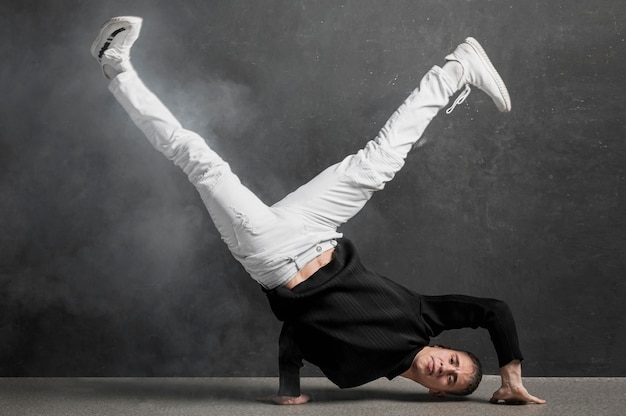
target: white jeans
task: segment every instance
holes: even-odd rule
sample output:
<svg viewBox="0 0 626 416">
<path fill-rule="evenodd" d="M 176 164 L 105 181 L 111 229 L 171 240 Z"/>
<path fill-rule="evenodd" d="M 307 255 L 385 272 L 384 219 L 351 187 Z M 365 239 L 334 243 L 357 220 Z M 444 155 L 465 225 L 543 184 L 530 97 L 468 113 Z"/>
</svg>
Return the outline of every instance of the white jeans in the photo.
<svg viewBox="0 0 626 416">
<path fill-rule="evenodd" d="M 358 213 L 375 191 L 380 190 L 404 164 L 404 159 L 432 119 L 457 90 L 455 83 L 436 65 L 421 80 L 419 88 L 415 90 L 389 119 L 376 138 L 368 142 L 363 149 L 325 170 L 313 179 L 272 206 L 267 206 L 242 184 L 226 162 L 215 153 L 198 134 L 184 129 L 173 115 L 143 83 L 134 71 L 122 73 L 110 83 L 109 89 L 154 147 L 184 171 L 201 196 L 216 227 L 233 255 L 256 281 L 267 289 L 273 289 L 286 283 L 302 267 L 322 252 L 334 246 L 342 235 L 337 228 Z"/>
</svg>

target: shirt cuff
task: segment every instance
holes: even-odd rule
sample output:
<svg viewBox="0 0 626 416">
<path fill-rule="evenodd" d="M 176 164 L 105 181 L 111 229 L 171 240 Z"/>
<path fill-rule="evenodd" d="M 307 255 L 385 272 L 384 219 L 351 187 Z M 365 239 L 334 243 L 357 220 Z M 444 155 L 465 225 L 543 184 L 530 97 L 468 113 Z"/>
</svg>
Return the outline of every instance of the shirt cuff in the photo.
<svg viewBox="0 0 626 416">
<path fill-rule="evenodd" d="M 288 368 L 284 369 L 281 369 L 279 373 L 280 378 L 278 395 L 281 396 L 296 397 L 300 396 L 300 381 L 299 368 Z"/>
</svg>

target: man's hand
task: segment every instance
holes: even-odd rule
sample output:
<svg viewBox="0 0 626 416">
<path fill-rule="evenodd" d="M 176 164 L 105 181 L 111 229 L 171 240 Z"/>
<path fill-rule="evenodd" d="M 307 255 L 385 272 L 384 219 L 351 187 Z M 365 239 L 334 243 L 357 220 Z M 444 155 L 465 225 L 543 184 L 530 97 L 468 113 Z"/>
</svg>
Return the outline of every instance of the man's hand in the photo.
<svg viewBox="0 0 626 416">
<path fill-rule="evenodd" d="M 500 369 L 502 384 L 500 388 L 495 392 L 490 400 L 491 403 L 498 403 L 499 401 L 503 401 L 509 404 L 525 404 L 530 403 L 543 404 L 547 401 L 538 398 L 528 393 L 528 392 L 522 383 L 521 368 L 521 364 L 519 360 L 514 360 Z"/>
<path fill-rule="evenodd" d="M 310 396 L 302 394 L 299 397 L 283 396 L 274 395 L 262 397 L 257 398 L 258 401 L 268 402 L 273 403 L 279 405 L 299 405 L 308 403 L 310 400 Z"/>
<path fill-rule="evenodd" d="M 491 403 L 498 403 L 499 401 L 503 401 L 508 404 L 528 404 L 532 403 L 539 404 L 543 404 L 547 401 L 538 398 L 529 394 L 524 386 L 520 386 L 515 388 L 506 386 L 503 386 L 495 392 L 490 400 Z"/>
</svg>

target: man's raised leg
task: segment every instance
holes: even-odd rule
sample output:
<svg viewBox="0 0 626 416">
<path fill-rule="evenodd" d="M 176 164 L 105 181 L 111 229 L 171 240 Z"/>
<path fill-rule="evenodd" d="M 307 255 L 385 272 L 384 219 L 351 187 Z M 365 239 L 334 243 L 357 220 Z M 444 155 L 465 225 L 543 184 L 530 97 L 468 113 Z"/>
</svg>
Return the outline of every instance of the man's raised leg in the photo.
<svg viewBox="0 0 626 416">
<path fill-rule="evenodd" d="M 483 49 L 475 39 L 468 38 L 446 57 L 447 62 L 443 68 L 435 66 L 422 78 L 419 86 L 392 115 L 381 130 L 376 138 L 367 143 L 363 149 L 332 166 L 273 206 L 298 212 L 310 222 L 307 226 L 311 229 L 336 228 L 354 216 L 370 198 L 374 192 L 383 188 L 403 166 L 405 158 L 420 138 L 431 121 L 458 90 L 465 87 L 465 91 L 457 98 L 452 108 L 466 99 L 471 85 L 488 94 L 500 111 L 507 112 L 511 107 L 508 91 L 504 83 Z"/>
<path fill-rule="evenodd" d="M 233 225 L 249 222 L 261 222 L 267 217 L 272 215 L 272 211 L 239 181 L 238 177 L 232 172 L 229 165 L 207 145 L 203 138 L 191 131 L 184 129 L 179 122 L 165 106 L 144 84 L 130 63 L 130 49 L 140 33 L 142 19 L 137 17 L 116 17 L 105 23 L 93 44 L 91 50 L 92 54 L 102 66 L 105 77 L 111 79 L 109 89 L 131 118 L 155 148 L 184 171 L 201 196 L 222 238 L 236 257 L 240 258 L 250 254 L 240 235 L 236 235 Z M 242 211 L 253 214 L 257 217 L 242 218 Z"/>
</svg>

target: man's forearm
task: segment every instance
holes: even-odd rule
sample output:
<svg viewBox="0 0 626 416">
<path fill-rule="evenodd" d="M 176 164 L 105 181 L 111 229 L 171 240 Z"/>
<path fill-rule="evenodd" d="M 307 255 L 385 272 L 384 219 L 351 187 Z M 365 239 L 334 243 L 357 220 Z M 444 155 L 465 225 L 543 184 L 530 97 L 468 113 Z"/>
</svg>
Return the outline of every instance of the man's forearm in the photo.
<svg viewBox="0 0 626 416">
<path fill-rule="evenodd" d="M 278 395 L 281 396 L 297 397 L 301 395 L 300 388 L 300 376 L 298 367 L 280 367 L 279 374 L 279 386 Z"/>
<path fill-rule="evenodd" d="M 288 324 L 284 324 L 280 335 L 279 344 L 279 387 L 278 396 L 285 396 L 296 397 L 300 396 L 300 369 L 303 365 L 302 356 L 298 347 L 294 340 L 293 335 L 294 326 Z"/>
<path fill-rule="evenodd" d="M 426 317 L 435 337 L 445 330 L 465 328 L 476 328 L 481 327 L 488 330 L 497 354 L 500 368 L 514 360 L 522 360 L 523 358 L 520 348 L 513 314 L 505 302 L 494 299 L 457 295 L 446 295 L 442 296 L 422 296 L 422 315 Z"/>
</svg>

